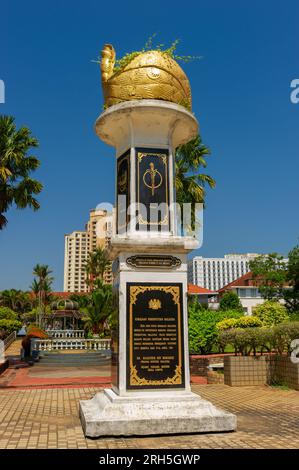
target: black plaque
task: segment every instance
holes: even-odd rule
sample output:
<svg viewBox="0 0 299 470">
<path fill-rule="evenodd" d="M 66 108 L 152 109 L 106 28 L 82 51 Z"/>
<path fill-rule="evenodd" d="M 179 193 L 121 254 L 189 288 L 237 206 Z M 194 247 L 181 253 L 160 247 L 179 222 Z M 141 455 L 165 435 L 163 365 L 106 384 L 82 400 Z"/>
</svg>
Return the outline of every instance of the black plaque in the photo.
<svg viewBox="0 0 299 470">
<path fill-rule="evenodd" d="M 117 159 L 117 233 L 125 233 L 129 220 L 128 209 L 130 202 L 130 150 L 129 150 Z"/>
<path fill-rule="evenodd" d="M 168 151 L 165 149 L 148 149 L 136 148 L 136 198 L 138 214 L 136 230 L 146 230 L 144 231 L 155 230 L 160 231 L 165 230 L 169 230 L 169 166 Z"/>
<path fill-rule="evenodd" d="M 182 283 L 127 283 L 127 389 L 180 388 L 185 387 L 184 367 L 183 324 Z"/>
<path fill-rule="evenodd" d="M 128 257 L 126 260 L 127 265 L 138 268 L 148 268 L 157 267 L 162 269 L 166 269 L 178 267 L 181 265 L 181 261 L 179 258 L 169 255 L 154 255 L 148 254 L 150 255 L 136 255 Z"/>
</svg>

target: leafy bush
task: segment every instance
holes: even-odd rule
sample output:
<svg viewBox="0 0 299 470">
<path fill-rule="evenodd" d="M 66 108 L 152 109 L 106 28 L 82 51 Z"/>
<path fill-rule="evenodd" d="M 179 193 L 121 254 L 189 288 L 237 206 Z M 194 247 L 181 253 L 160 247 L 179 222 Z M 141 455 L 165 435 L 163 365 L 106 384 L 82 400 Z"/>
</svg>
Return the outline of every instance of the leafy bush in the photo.
<svg viewBox="0 0 299 470">
<path fill-rule="evenodd" d="M 299 321 L 290 322 L 292 321 L 278 325 L 273 328 L 273 346 L 275 350 L 278 354 L 282 354 L 284 352 L 291 353 L 290 343 L 295 339 L 299 339 Z"/>
<path fill-rule="evenodd" d="M 196 302 L 194 302 L 189 305 L 189 348 L 191 353 L 197 353 L 206 354 L 211 352 L 216 345 L 217 347 L 218 333 L 216 326 L 217 323 L 226 318 L 239 318 L 243 313 L 236 311 L 213 311 L 202 308 L 200 304 Z"/>
<path fill-rule="evenodd" d="M 254 315 L 260 319 L 265 326 L 273 326 L 285 322 L 289 320 L 289 315 L 286 308 L 277 301 L 267 301 L 257 306 L 253 309 Z"/>
<path fill-rule="evenodd" d="M 19 319 L 18 318 L 18 315 L 11 309 L 7 307 L 0 307 L 0 319 L 15 320 Z"/>
<path fill-rule="evenodd" d="M 228 311 L 229 310 L 233 310 L 243 312 L 243 307 L 239 298 L 236 292 L 230 291 L 229 292 L 225 292 L 220 301 L 220 310 Z"/>
<path fill-rule="evenodd" d="M 286 322 L 271 328 L 264 327 L 240 329 L 233 328 L 226 330 L 220 332 L 218 340 L 220 346 L 223 351 L 225 347 L 229 345 L 234 348 L 235 354 L 248 355 L 252 353 L 255 355 L 258 352 L 272 351 L 278 354 L 289 353 L 291 352 L 290 344 L 295 339 L 299 339 L 299 322 Z"/>
<path fill-rule="evenodd" d="M 255 355 L 258 352 L 271 351 L 273 343 L 273 331 L 269 328 L 254 328 L 237 329 L 223 330 L 219 335 L 219 344 L 223 351 L 228 344 L 234 348 L 235 354 L 248 355 L 252 353 Z"/>
<path fill-rule="evenodd" d="M 223 331 L 232 328 L 236 328 L 261 327 L 262 325 L 262 321 L 258 318 L 254 316 L 242 316 L 239 318 L 231 318 L 223 320 L 216 325 L 217 330 Z"/>
<path fill-rule="evenodd" d="M 0 338 L 4 339 L 6 337 L 14 331 L 18 331 L 21 328 L 22 324 L 20 321 L 11 319 L 0 319 Z"/>
</svg>

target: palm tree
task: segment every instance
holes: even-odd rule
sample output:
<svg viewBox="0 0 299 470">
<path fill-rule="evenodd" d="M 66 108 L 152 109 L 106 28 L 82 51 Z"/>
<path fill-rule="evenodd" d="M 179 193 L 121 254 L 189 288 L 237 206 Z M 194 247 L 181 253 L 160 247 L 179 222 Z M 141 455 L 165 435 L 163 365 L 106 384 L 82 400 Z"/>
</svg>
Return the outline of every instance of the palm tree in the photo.
<svg viewBox="0 0 299 470">
<path fill-rule="evenodd" d="M 85 264 L 86 280 L 87 286 L 88 284 L 91 290 L 95 289 L 94 288 L 94 283 L 96 279 L 102 281 L 104 277 L 104 273 L 111 264 L 106 250 L 100 247 L 99 247 L 89 254 Z"/>
<path fill-rule="evenodd" d="M 200 203 L 205 204 L 205 200 L 206 194 L 205 187 L 207 184 L 210 188 L 214 188 L 216 184 L 215 180 L 210 176 L 203 173 L 199 173 L 199 168 L 207 168 L 206 157 L 211 153 L 209 148 L 203 144 L 199 134 L 196 138 L 177 148 L 175 158 L 175 176 L 176 198 L 177 203 L 181 206 L 185 203 L 191 203 L 191 219 L 192 229 L 195 225 L 195 204 Z"/>
<path fill-rule="evenodd" d="M 41 317 L 44 312 L 46 306 L 49 302 L 51 290 L 51 285 L 53 281 L 53 277 L 49 276 L 52 272 L 48 265 L 44 265 L 36 264 L 33 269 L 33 275 L 37 277 L 32 283 L 31 287 L 33 291 L 37 292 L 38 296 L 39 312 L 40 312 L 39 319 L 39 325 L 41 322 Z"/>
<path fill-rule="evenodd" d="M 34 210 L 39 209 L 40 205 L 34 196 L 40 193 L 43 187 L 41 183 L 31 178 L 30 173 L 34 171 L 39 167 L 40 163 L 36 157 L 27 155 L 28 149 L 39 146 L 36 138 L 32 137 L 31 132 L 27 127 L 21 127 L 17 131 L 13 116 L 0 116 L 0 230 L 6 226 L 7 220 L 5 214 L 14 203 L 20 210 L 30 206 Z"/>
<path fill-rule="evenodd" d="M 85 322 L 85 326 L 91 329 L 95 335 L 102 331 L 105 321 L 111 313 L 112 305 L 112 286 L 98 282 L 98 288 L 92 292 L 91 296 L 91 300 L 88 306 L 84 309 L 85 313 L 85 317 L 83 319 Z"/>
<path fill-rule="evenodd" d="M 3 306 L 7 307 L 18 313 L 25 313 L 23 312 L 27 309 L 25 308 L 31 307 L 28 293 L 21 290 L 11 289 L 7 290 L 5 290 L 1 292 L 0 293 L 0 305 Z"/>
</svg>

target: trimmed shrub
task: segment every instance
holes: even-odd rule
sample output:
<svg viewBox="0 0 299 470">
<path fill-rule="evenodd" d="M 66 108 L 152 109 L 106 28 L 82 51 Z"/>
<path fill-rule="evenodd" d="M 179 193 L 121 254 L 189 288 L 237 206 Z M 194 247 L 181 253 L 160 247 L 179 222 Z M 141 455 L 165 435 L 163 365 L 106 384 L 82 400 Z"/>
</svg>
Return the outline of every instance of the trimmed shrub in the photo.
<svg viewBox="0 0 299 470">
<path fill-rule="evenodd" d="M 289 320 L 289 315 L 286 308 L 277 301 L 267 301 L 257 306 L 253 309 L 254 315 L 262 321 L 263 325 L 271 327 L 272 326 L 285 322 Z"/>
<path fill-rule="evenodd" d="M 222 331 L 219 335 L 219 343 L 223 349 L 229 345 L 233 347 L 235 354 L 247 355 L 252 354 L 256 355 L 257 352 L 270 352 L 273 346 L 273 331 L 269 328 L 259 328 L 251 327 L 253 328 L 239 329 L 233 329 Z"/>
<path fill-rule="evenodd" d="M 232 328 L 245 328 L 260 327 L 262 326 L 262 322 L 259 318 L 252 316 L 242 316 L 239 318 L 231 318 L 223 320 L 216 325 L 217 330 L 221 331 L 226 330 Z"/>
<path fill-rule="evenodd" d="M 299 339 L 299 321 L 291 322 L 292 321 L 275 326 L 273 329 L 273 345 L 278 354 L 282 354 L 284 352 L 291 353 L 291 349 L 290 344 L 295 339 Z"/>
<path fill-rule="evenodd" d="M 271 328 L 264 327 L 240 329 L 234 328 L 220 331 L 218 340 L 219 344 L 222 349 L 229 345 L 233 347 L 236 354 L 246 355 L 267 352 L 273 352 L 280 355 L 284 353 L 290 354 L 291 350 L 291 342 L 295 339 L 299 339 L 299 322 L 287 322 Z"/>
</svg>

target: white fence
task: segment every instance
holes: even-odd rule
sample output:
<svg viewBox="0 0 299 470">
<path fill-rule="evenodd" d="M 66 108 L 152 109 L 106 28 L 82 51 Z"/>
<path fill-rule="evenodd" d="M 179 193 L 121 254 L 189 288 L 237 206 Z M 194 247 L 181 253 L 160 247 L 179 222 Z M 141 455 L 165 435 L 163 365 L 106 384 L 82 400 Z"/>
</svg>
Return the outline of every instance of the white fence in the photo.
<svg viewBox="0 0 299 470">
<path fill-rule="evenodd" d="M 46 330 L 47 335 L 52 338 L 84 338 L 84 330 Z"/>
<path fill-rule="evenodd" d="M 37 351 L 42 351 L 65 350 L 109 350 L 111 341 L 110 339 L 82 339 L 78 338 L 66 339 L 56 339 L 52 339 L 32 340 L 32 350 Z"/>
</svg>

